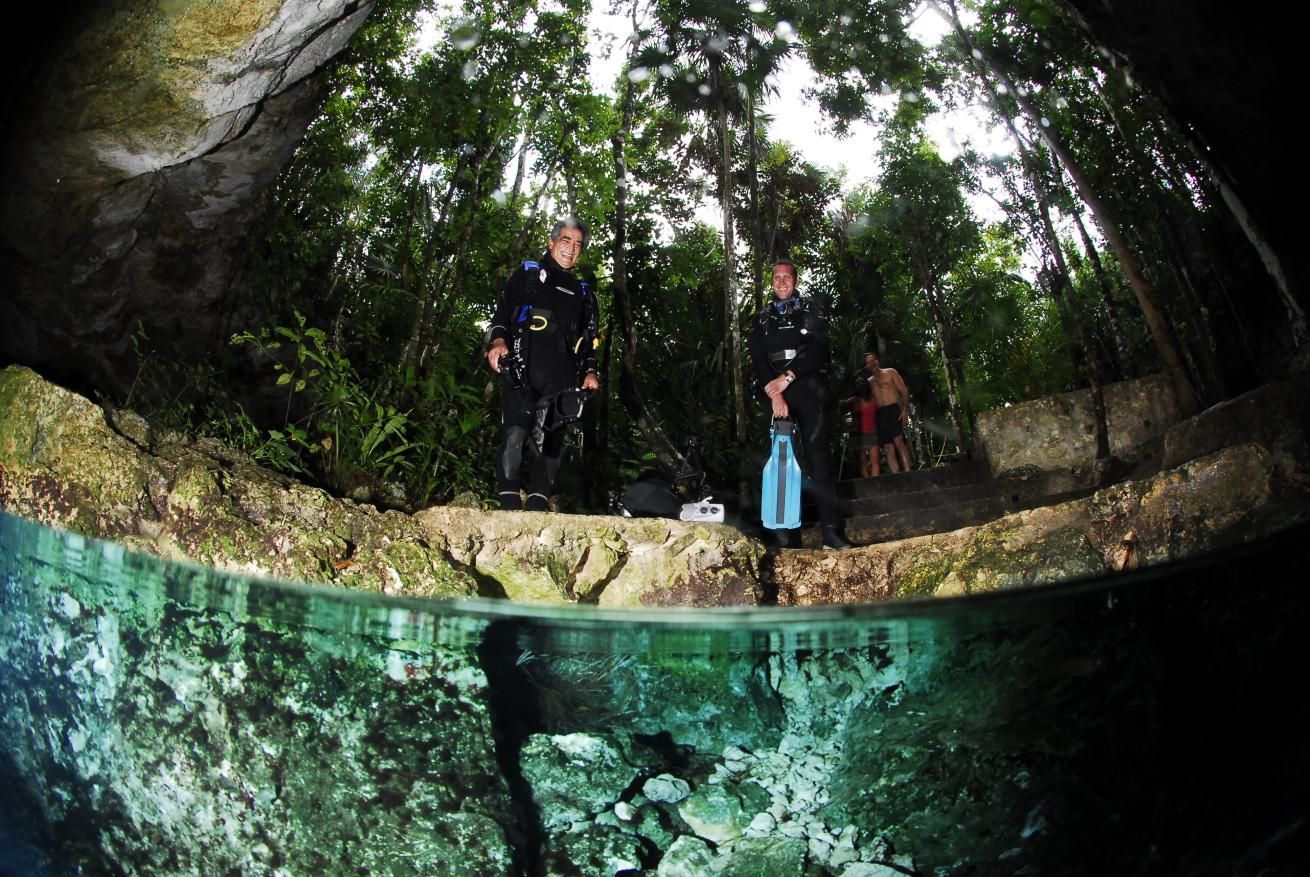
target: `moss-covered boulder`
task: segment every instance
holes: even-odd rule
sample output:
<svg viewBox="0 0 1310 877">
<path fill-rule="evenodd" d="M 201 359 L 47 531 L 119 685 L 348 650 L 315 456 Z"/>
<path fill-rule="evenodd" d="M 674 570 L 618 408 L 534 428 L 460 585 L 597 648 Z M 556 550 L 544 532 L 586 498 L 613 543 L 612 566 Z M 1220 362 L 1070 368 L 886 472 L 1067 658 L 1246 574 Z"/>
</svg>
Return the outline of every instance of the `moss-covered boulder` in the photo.
<svg viewBox="0 0 1310 877">
<path fill-rule="evenodd" d="M 9 367 L 0 372 L 0 507 L 29 519 L 88 535 L 114 539 L 138 551 L 237 572 L 415 596 L 452 597 L 473 596 L 479 592 L 477 580 L 452 565 L 428 545 L 426 532 L 408 516 L 347 502 L 260 467 L 251 460 L 216 443 L 166 439 L 146 449 L 113 429 L 99 406 L 44 380 L 27 368 Z"/>
<path fill-rule="evenodd" d="M 765 553 L 762 544 L 725 525 L 674 521 L 669 519 L 568 515 L 533 512 L 491 512 L 439 507 L 419 512 L 414 518 L 425 528 L 432 543 L 441 547 L 458 563 L 491 580 L 511 599 L 556 602 L 581 602 L 610 607 L 754 605 L 762 600 L 760 561 Z"/>
</svg>

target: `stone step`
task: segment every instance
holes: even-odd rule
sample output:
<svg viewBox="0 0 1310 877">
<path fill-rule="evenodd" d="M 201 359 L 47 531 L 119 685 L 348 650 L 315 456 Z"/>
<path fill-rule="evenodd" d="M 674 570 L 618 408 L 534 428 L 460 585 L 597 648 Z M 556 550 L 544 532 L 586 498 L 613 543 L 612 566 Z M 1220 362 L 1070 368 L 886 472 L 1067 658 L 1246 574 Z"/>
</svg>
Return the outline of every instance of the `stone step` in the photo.
<svg viewBox="0 0 1310 877">
<path fill-rule="evenodd" d="M 1077 487 L 1064 472 L 1038 473 L 941 486 L 932 485 L 917 491 L 890 490 L 885 492 L 863 492 L 859 498 L 838 500 L 839 513 L 845 517 L 859 517 L 919 509 L 965 504 L 988 497 L 1007 497 L 1015 504 L 1035 498 L 1066 492 Z M 890 484 L 896 479 L 890 478 L 886 480 Z M 879 478 L 872 481 L 883 481 Z"/>
<path fill-rule="evenodd" d="M 936 467 L 912 470 L 908 472 L 896 473 L 887 472 L 875 478 L 844 479 L 835 483 L 835 489 L 838 499 L 857 499 L 865 496 L 882 495 L 893 493 L 912 493 L 934 488 L 947 487 L 986 481 L 989 475 L 986 466 L 977 462 L 959 462 Z"/>
<path fill-rule="evenodd" d="M 1085 489 L 1060 494 L 1025 497 L 998 494 L 979 497 L 954 505 L 917 508 L 847 518 L 843 523 L 843 531 L 848 541 L 856 545 L 865 545 L 951 531 L 969 526 L 977 526 L 1018 511 L 1074 500 L 1090 494 L 1093 490 Z M 801 546 L 808 548 L 821 548 L 821 535 L 817 525 L 809 524 L 802 529 Z"/>
</svg>

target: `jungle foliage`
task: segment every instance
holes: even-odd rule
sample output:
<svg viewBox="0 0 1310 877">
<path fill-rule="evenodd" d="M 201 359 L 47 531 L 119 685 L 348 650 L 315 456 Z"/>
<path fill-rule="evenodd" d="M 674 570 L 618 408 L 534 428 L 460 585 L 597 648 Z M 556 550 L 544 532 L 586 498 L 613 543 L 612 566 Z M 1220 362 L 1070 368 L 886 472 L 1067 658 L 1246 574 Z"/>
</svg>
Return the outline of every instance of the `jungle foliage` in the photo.
<svg viewBox="0 0 1310 877">
<path fill-rule="evenodd" d="M 384 0 L 334 68 L 322 112 L 268 198 L 244 276 L 269 320 L 234 337 L 228 368 L 264 386 L 239 404 L 212 379 L 192 383 L 196 402 L 170 409 L 191 428 L 218 434 L 273 466 L 351 493 L 413 507 L 490 494 L 499 418 L 497 385 L 483 363 L 483 335 L 496 295 L 513 267 L 542 253 L 552 220 L 573 213 L 593 232 L 579 270 L 597 280 L 603 307 L 603 387 L 575 439 L 560 496 L 568 509 L 595 510 L 646 467 L 676 468 L 693 437 L 717 496 L 747 502 L 765 446 L 767 419 L 753 398 L 743 340 L 748 318 L 766 299 L 770 260 L 786 255 L 801 265 L 801 292 L 826 300 L 834 316 L 832 384 L 840 397 L 870 349 L 904 375 L 913 393 L 916 457 L 921 466 L 967 452 L 975 412 L 1046 394 L 1169 370 L 1198 404 L 1218 401 L 1259 379 L 1272 355 L 1299 343 L 1298 328 L 1268 324 L 1279 296 L 1219 195 L 1215 174 L 1178 125 L 1108 54 L 1091 45 L 1057 0 L 616 0 L 610 10 L 636 27 L 631 40 L 588 32 L 588 0 L 506 0 L 457 6 L 423 0 Z M 811 91 L 838 132 L 863 119 L 878 125 L 881 174 L 872 181 L 846 181 L 800 156 L 805 136 L 764 112 L 782 66 L 801 59 L 816 71 Z M 977 108 L 1017 144 L 1009 155 L 983 155 L 969 142 L 947 151 L 928 134 L 935 111 Z M 590 58 L 602 52 L 623 60 L 615 84 L 589 81 Z M 940 16 L 948 34 L 935 46 L 910 36 L 918 16 Z"/>
</svg>

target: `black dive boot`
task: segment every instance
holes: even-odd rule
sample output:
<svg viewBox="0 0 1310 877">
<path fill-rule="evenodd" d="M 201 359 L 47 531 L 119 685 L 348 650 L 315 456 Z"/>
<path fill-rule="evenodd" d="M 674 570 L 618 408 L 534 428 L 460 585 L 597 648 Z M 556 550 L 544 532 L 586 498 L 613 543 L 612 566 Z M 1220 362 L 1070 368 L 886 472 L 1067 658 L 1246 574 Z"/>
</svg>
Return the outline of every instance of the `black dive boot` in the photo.
<svg viewBox="0 0 1310 877">
<path fill-rule="evenodd" d="M 783 528 L 772 531 L 774 541 L 777 547 L 783 549 L 796 549 L 801 547 L 800 528 L 794 528 L 790 529 Z"/>
<path fill-rule="evenodd" d="M 822 526 L 821 530 L 823 547 L 831 549 L 840 550 L 851 549 L 853 546 L 842 537 L 835 526 Z"/>
</svg>

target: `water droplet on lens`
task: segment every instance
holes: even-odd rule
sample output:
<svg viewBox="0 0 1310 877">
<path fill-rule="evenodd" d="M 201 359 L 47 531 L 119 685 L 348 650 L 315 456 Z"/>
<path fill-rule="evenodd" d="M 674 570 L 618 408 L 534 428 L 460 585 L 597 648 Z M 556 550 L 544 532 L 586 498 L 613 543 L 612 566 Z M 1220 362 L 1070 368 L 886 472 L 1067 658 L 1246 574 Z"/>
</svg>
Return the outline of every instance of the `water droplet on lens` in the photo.
<svg viewBox="0 0 1310 877">
<path fill-rule="evenodd" d="M 476 77 L 477 69 L 476 64 L 471 60 L 463 65 L 461 69 L 461 76 L 466 81 L 471 81 Z"/>
<path fill-rule="evenodd" d="M 793 27 L 788 21 L 780 20 L 775 29 L 775 35 L 777 39 L 791 41 L 795 36 L 795 32 Z"/>
<path fill-rule="evenodd" d="M 760 14 L 766 11 L 766 4 L 760 0 L 752 0 L 748 7 L 750 12 L 754 14 Z"/>
<path fill-rule="evenodd" d="M 481 36 L 480 28 L 475 20 L 468 18 L 462 18 L 453 22 L 448 36 L 455 48 L 462 51 L 472 49 L 480 42 Z"/>
<path fill-rule="evenodd" d="M 628 75 L 629 80 L 633 83 L 640 83 L 646 81 L 650 75 L 649 69 L 645 67 L 635 67 L 629 70 Z"/>
<path fill-rule="evenodd" d="M 976 48 L 972 48 L 971 53 L 972 57 L 976 60 L 982 60 L 983 56 L 980 50 Z"/>
<path fill-rule="evenodd" d="M 661 64 L 658 70 L 660 76 L 665 77 L 671 77 L 674 72 L 674 68 L 668 64 Z"/>
<path fill-rule="evenodd" d="M 1040 124 L 1045 128 L 1049 128 L 1051 124 L 1050 119 L 1044 116 L 1040 118 Z"/>
<path fill-rule="evenodd" d="M 703 96 L 709 96 L 711 93 L 711 87 L 707 84 L 703 83 L 698 86 L 698 92 Z"/>
<path fill-rule="evenodd" d="M 1004 95 L 1009 93 L 1009 89 L 1006 85 L 1002 83 L 997 85 L 996 89 L 999 94 Z"/>
</svg>

